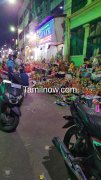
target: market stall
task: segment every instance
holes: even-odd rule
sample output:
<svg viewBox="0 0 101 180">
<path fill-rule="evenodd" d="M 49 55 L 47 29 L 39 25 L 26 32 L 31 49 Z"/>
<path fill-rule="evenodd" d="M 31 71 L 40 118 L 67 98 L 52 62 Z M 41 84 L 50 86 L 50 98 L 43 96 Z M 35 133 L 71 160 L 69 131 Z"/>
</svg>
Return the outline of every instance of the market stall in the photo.
<svg viewBox="0 0 101 180">
<path fill-rule="evenodd" d="M 73 63 L 65 63 L 61 61 L 58 64 L 57 61 L 52 63 L 45 63 L 45 61 L 35 61 L 31 66 L 31 75 L 32 83 L 34 80 L 34 83 L 35 87 L 42 88 L 53 88 L 53 91 L 50 90 L 49 93 L 54 94 L 56 97 L 57 104 L 59 104 L 59 102 L 61 102 L 60 104 L 64 102 L 66 104 L 70 104 L 70 102 L 76 98 L 75 93 L 75 92 L 77 93 L 79 94 L 81 92 L 86 96 L 97 96 L 101 95 L 101 83 L 100 85 L 101 79 L 101 67 L 100 63 L 96 66 L 90 64 L 92 63 L 85 62 L 81 67 L 77 68 L 75 67 Z M 68 88 L 71 90 L 70 91 L 66 92 L 61 92 L 61 88 Z M 76 90 L 73 93 L 72 90 Z M 54 89 L 55 87 L 55 91 Z"/>
</svg>

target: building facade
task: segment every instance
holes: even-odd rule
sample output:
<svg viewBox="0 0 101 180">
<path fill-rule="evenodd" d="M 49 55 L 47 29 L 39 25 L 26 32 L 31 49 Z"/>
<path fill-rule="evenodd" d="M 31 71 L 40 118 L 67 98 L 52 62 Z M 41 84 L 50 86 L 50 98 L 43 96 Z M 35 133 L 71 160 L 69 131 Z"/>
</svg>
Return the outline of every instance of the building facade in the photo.
<svg viewBox="0 0 101 180">
<path fill-rule="evenodd" d="M 51 57 L 56 55 L 57 52 L 61 50 L 63 54 L 64 31 L 63 27 L 64 21 L 64 1 L 62 0 L 51 0 L 53 1 L 47 0 L 34 0 L 36 1 L 30 0 L 24 0 L 23 6 L 22 7 L 19 12 L 19 33 L 18 37 L 19 45 L 19 49 L 21 50 L 23 49 L 28 59 L 32 58 L 36 60 L 37 59 L 43 59 L 43 58 L 47 59 L 51 59 Z M 51 37 L 50 39 L 48 38 Z"/>
<path fill-rule="evenodd" d="M 69 0 L 64 2 L 66 3 L 65 7 L 65 11 L 67 12 L 66 20 L 65 33 L 65 48 L 64 52 L 65 58 L 67 61 L 68 59 L 74 61 L 74 62 L 76 66 L 80 66 L 83 62 L 84 58 L 87 57 L 88 59 L 93 56 L 95 56 L 101 54 L 101 1 L 99 0 L 80 0 L 82 1 L 76 0 Z"/>
<path fill-rule="evenodd" d="M 31 5 L 31 1 L 29 0 L 24 0 L 23 4 L 18 13 L 18 36 L 19 48 L 20 50 L 24 48 L 26 41 L 25 43 L 26 39 L 25 36 L 29 31 L 28 27 L 30 19 L 30 13 Z"/>
<path fill-rule="evenodd" d="M 50 61 L 51 58 L 56 56 L 57 53 L 61 51 L 62 55 L 63 53 L 63 33 L 64 33 L 62 25 L 64 22 L 64 18 L 66 17 L 62 16 L 55 17 L 53 16 L 48 16 L 43 22 L 36 27 L 37 41 L 37 47 L 35 48 L 35 52 L 37 52 L 36 55 L 35 59 L 47 59 L 45 60 Z"/>
</svg>

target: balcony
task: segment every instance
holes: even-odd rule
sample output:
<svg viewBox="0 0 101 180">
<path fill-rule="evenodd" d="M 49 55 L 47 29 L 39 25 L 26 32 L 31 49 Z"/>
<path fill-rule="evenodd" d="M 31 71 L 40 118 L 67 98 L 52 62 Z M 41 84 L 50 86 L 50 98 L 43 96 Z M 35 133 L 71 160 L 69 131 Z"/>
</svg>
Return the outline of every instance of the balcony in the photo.
<svg viewBox="0 0 101 180">
<path fill-rule="evenodd" d="M 77 0 L 72 0 L 72 9 L 71 10 L 72 14 L 84 7 L 87 3 L 87 0 L 79 0 L 81 1 Z"/>
</svg>

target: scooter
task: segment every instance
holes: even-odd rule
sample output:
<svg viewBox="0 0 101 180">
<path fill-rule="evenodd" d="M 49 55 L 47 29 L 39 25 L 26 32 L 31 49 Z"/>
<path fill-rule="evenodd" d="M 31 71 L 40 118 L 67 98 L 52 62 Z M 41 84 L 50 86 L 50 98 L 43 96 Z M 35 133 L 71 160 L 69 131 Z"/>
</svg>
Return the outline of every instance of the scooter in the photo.
<svg viewBox="0 0 101 180">
<path fill-rule="evenodd" d="M 14 73 L 15 72 L 11 73 L 11 78 L 9 82 L 11 81 L 11 83 L 16 84 L 17 87 L 17 83 L 18 85 L 21 85 L 21 87 L 22 87 L 22 81 L 19 73 Z M 24 98 L 24 88 L 22 88 L 19 91 L 18 88 L 17 88 L 17 93 L 16 96 L 20 95 L 20 100 L 18 104 L 20 105 L 22 104 Z M 3 80 L 9 80 L 9 77 L 8 77 L 8 72 L 5 71 L 2 71 L 1 78 L 2 80 L 1 83 L 3 82 Z M 19 86 L 20 87 L 20 86 Z M 14 90 L 14 89 L 13 89 Z"/>
<path fill-rule="evenodd" d="M 17 90 L 16 93 L 17 93 L 16 96 L 20 96 L 20 101 L 19 99 L 18 105 L 21 105 L 23 101 L 24 97 L 24 89 L 23 85 L 22 80 L 19 73 L 12 73 L 11 83 L 12 81 L 12 83 L 17 85 L 15 85 L 15 89 L 16 87 L 21 87 L 21 88 L 19 91 L 18 88 L 15 90 Z"/>
<path fill-rule="evenodd" d="M 54 137 L 52 141 L 62 156 L 65 162 L 67 167 L 69 167 L 71 171 L 74 175 L 76 179 L 81 180 L 91 180 L 89 179 L 96 180 L 101 180 L 101 112 L 97 113 L 96 114 L 95 109 L 87 107 L 87 105 L 86 104 L 82 102 L 81 98 L 78 98 L 74 101 L 73 101 L 70 107 L 71 115 L 73 116 L 67 116 L 63 117 L 67 120 L 67 124 L 63 127 L 68 129 L 64 137 L 63 143 L 59 137 Z"/>
<path fill-rule="evenodd" d="M 15 84 L 8 80 L 3 80 L 0 86 L 0 129 L 6 132 L 11 132 L 15 131 L 19 123 L 19 119 L 21 115 L 20 106 L 22 100 L 22 96 L 21 94 L 23 91 L 23 86 L 21 85 Z"/>
</svg>

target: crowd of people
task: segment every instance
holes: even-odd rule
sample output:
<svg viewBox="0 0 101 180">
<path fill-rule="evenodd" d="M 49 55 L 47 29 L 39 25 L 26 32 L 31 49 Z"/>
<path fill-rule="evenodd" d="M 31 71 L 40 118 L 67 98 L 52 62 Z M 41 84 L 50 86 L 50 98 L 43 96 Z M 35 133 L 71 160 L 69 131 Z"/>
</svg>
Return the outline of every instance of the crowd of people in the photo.
<svg viewBox="0 0 101 180">
<path fill-rule="evenodd" d="M 9 54 L 8 58 L 4 60 L 3 61 L 1 57 L 0 60 L 0 69 L 1 73 L 3 72 L 7 72 L 8 74 L 8 79 L 11 80 L 13 80 L 16 84 L 16 78 L 19 77 L 21 77 L 18 79 L 21 79 L 20 83 L 24 86 L 29 86 L 29 78 L 26 72 L 25 71 L 25 66 L 22 60 L 20 60 L 22 59 L 14 55 L 10 54 Z M 2 78 L 1 79 L 2 81 Z"/>
</svg>

